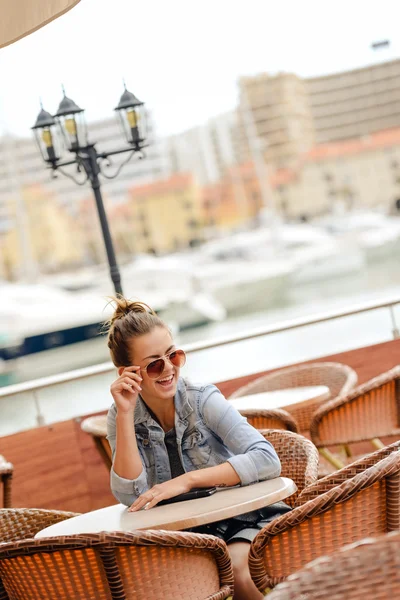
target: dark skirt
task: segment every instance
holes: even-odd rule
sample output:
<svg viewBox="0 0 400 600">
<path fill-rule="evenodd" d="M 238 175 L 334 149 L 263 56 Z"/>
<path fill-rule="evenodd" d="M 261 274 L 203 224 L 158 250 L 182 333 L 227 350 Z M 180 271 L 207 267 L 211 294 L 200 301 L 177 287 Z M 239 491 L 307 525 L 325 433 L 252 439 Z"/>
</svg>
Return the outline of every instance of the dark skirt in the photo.
<svg viewBox="0 0 400 600">
<path fill-rule="evenodd" d="M 228 544 L 235 542 L 246 542 L 251 543 L 259 531 L 274 519 L 290 511 L 292 509 L 283 502 L 279 502 L 267 507 L 228 519 L 223 520 L 193 528 L 189 530 L 193 532 L 213 535 L 222 539 Z"/>
</svg>

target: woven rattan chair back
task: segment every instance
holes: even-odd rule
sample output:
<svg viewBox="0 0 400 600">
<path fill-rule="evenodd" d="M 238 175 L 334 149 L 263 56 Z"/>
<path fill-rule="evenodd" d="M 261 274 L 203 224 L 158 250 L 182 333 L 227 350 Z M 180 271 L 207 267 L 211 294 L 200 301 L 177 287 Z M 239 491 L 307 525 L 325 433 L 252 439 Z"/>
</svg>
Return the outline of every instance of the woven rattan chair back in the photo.
<svg viewBox="0 0 400 600">
<path fill-rule="evenodd" d="M 369 536 L 375 536 L 400 529 L 400 452 L 392 452 L 391 454 L 371 467 L 324 493 L 274 520 L 258 533 L 250 547 L 249 560 L 250 573 L 258 589 L 263 593 L 283 581 L 291 574 L 299 570 L 312 560 L 326 554 L 331 554 L 345 544 L 357 541 Z"/>
<path fill-rule="evenodd" d="M 0 485 L 2 489 L 2 505 L 4 508 L 8 508 L 12 506 L 12 483 L 13 471 L 14 469 L 12 464 L 6 461 L 6 459 L 0 454 Z"/>
<path fill-rule="evenodd" d="M 350 464 L 337 471 L 322 478 L 306 487 L 298 496 L 296 505 L 300 505 L 328 491 L 334 487 L 353 477 L 359 473 L 361 473 L 381 460 L 392 453 L 400 451 L 400 440 L 383 448 L 362 457 Z"/>
<path fill-rule="evenodd" d="M 329 388 L 332 398 L 349 393 L 357 383 L 357 374 L 353 369 L 344 364 L 332 362 L 320 362 L 281 369 L 261 377 L 238 389 L 230 397 L 231 399 L 245 395 L 296 387 L 325 385 Z M 309 430 L 311 419 L 314 413 L 321 404 L 320 399 L 314 403 L 307 403 L 302 406 L 286 406 L 285 410 L 293 416 L 301 432 Z"/>
<path fill-rule="evenodd" d="M 81 424 L 81 429 L 92 436 L 93 440 L 98 451 L 108 469 L 111 470 L 112 464 L 112 460 L 111 449 L 107 439 L 106 438 L 107 424 L 106 426 L 107 416 L 105 415 L 96 415 L 98 416 L 89 417 L 83 420 Z"/>
<path fill-rule="evenodd" d="M 25 539 L 32 538 L 41 530 L 60 521 L 76 516 L 79 513 L 52 510 L 29 508 L 11 508 L 7 509 L 0 509 L 0 543 L 9 542 Z"/>
<path fill-rule="evenodd" d="M 22 541 L 0 545 L 0 600 L 86 600 L 91 597 L 100 600 L 147 600 L 151 598 L 162 598 L 166 600 L 200 599 L 221 600 L 233 596 L 233 576 L 230 559 L 224 542 L 213 536 L 181 532 L 145 531 L 131 533 L 107 532 Z"/>
<path fill-rule="evenodd" d="M 290 478 L 294 481 L 297 487 L 297 492 L 284 501 L 292 507 L 296 505 L 297 499 L 304 489 L 316 482 L 318 474 L 318 450 L 311 441 L 302 436 L 289 431 L 275 430 L 262 430 L 261 432 L 264 436 L 274 447 L 281 461 L 281 476 Z"/>
<path fill-rule="evenodd" d="M 278 429 L 287 430 L 298 434 L 298 426 L 295 420 L 287 411 L 275 408 L 277 409 L 256 409 L 240 410 L 241 414 L 246 417 L 248 422 L 254 427 L 259 430 L 268 429 Z"/>
<path fill-rule="evenodd" d="M 316 560 L 297 573 L 290 576 L 286 582 L 282 583 L 268 596 L 268 600 L 327 600 L 363 600 L 374 597 L 380 600 L 393 600 L 400 597 L 400 532 L 394 532 L 377 538 L 364 540 L 356 544 L 347 546 L 330 556 L 325 556 Z"/>
<path fill-rule="evenodd" d="M 325 404 L 315 413 L 310 428 L 311 437 L 314 443 L 318 448 L 369 440 L 386 436 L 396 435 L 400 436 L 400 367 L 396 367 L 358 387 L 345 396 L 330 401 Z"/>
</svg>

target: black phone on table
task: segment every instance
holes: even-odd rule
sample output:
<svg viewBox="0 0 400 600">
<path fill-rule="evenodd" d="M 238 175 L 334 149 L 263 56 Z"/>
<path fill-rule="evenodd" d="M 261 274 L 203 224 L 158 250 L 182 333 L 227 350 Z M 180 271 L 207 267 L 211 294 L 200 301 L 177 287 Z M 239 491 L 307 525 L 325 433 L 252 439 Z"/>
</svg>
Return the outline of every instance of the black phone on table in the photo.
<svg viewBox="0 0 400 600">
<path fill-rule="evenodd" d="M 217 491 L 217 487 L 211 487 L 209 488 L 194 488 L 188 492 L 160 501 L 157 505 L 158 506 L 194 499 L 206 497 L 211 495 Z"/>
</svg>

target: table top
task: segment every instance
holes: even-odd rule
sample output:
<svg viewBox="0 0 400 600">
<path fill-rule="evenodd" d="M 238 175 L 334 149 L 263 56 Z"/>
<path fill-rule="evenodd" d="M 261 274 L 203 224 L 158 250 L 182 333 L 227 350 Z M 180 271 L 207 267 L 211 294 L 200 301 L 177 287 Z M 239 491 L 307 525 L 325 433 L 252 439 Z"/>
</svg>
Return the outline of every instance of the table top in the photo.
<svg viewBox="0 0 400 600">
<path fill-rule="evenodd" d="M 128 512 L 127 507 L 121 504 L 108 507 L 71 518 L 50 526 L 37 533 L 35 537 L 40 538 L 85 533 L 94 533 L 102 531 L 124 531 L 128 532 L 140 529 L 151 529 L 180 530 L 198 526 L 235 516 L 270 505 L 286 498 L 297 491 L 295 483 L 290 479 L 283 476 L 247 486 L 230 488 L 220 490 L 208 497 L 174 503 L 136 512 Z"/>
<path fill-rule="evenodd" d="M 319 386 L 308 386 L 289 388 L 273 391 L 264 392 L 243 396 L 229 400 L 238 411 L 249 409 L 264 409 L 283 408 L 290 405 L 305 405 L 310 402 L 324 401 L 330 399 L 330 391 L 328 387 L 323 385 Z"/>
</svg>

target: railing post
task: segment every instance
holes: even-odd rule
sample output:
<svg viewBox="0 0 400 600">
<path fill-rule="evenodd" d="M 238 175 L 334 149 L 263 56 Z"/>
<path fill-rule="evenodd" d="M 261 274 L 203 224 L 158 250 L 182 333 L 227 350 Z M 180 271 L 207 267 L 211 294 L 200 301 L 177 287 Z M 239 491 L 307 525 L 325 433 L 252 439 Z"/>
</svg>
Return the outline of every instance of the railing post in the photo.
<svg viewBox="0 0 400 600">
<path fill-rule="evenodd" d="M 37 426 L 39 427 L 45 425 L 45 420 L 43 415 L 41 412 L 40 405 L 37 393 L 37 390 L 33 390 L 32 392 L 36 409 L 36 418 Z"/>
<path fill-rule="evenodd" d="M 390 313 L 392 322 L 392 331 L 393 337 L 394 339 L 398 339 L 400 337 L 400 333 L 398 328 L 397 326 L 395 314 L 394 310 L 394 306 L 392 303 L 389 308 Z"/>
</svg>

